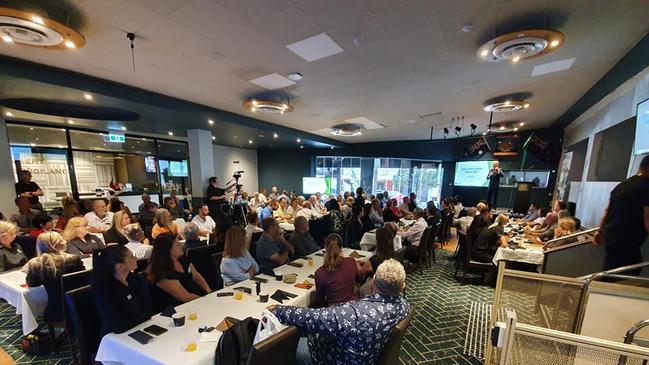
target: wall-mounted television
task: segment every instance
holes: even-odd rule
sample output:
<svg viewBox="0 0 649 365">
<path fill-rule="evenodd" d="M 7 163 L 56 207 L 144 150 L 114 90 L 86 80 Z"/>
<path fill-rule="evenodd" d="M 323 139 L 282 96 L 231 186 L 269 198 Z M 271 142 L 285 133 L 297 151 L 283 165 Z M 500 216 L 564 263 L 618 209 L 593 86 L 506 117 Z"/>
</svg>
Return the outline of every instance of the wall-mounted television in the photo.
<svg viewBox="0 0 649 365">
<path fill-rule="evenodd" d="M 172 177 L 187 177 L 188 175 L 188 167 L 187 160 L 182 160 L 184 161 L 169 161 L 169 166 L 168 175 Z"/>
<path fill-rule="evenodd" d="M 320 193 L 328 195 L 331 195 L 331 177 L 303 177 L 303 185 L 302 192 L 305 194 L 311 194 Z"/>
<path fill-rule="evenodd" d="M 635 133 L 634 150 L 634 154 L 638 155 L 640 154 L 649 153 L 649 99 L 648 99 L 638 104 L 637 108 L 636 123 Z"/>
</svg>

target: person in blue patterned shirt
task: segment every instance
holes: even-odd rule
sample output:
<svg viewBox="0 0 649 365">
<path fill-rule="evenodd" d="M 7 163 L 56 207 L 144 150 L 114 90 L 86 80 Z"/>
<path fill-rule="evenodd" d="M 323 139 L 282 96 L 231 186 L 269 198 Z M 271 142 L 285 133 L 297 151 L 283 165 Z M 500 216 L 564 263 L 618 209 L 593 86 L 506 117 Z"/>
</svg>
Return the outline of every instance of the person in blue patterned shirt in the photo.
<svg viewBox="0 0 649 365">
<path fill-rule="evenodd" d="M 405 270 L 399 262 L 392 258 L 383 262 L 376 270 L 373 287 L 374 295 L 358 300 L 326 308 L 315 309 L 287 306 L 270 306 L 269 308 L 282 323 L 295 326 L 304 331 L 309 337 L 300 339 L 296 355 L 296 364 L 328 364 L 361 365 L 375 364 L 378 360 L 393 328 L 406 317 L 410 309 L 410 304 L 400 295 L 405 287 Z"/>
</svg>

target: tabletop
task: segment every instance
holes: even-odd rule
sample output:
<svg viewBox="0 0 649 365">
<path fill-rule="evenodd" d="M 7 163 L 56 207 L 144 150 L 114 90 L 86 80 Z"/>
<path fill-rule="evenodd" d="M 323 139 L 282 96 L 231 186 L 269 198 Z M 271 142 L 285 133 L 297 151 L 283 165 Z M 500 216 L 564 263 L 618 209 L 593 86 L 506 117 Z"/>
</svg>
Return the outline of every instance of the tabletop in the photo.
<svg viewBox="0 0 649 365">
<path fill-rule="evenodd" d="M 226 317 L 244 319 L 248 317 L 259 318 L 264 308 L 279 302 L 272 299 L 265 303 L 260 302 L 255 294 L 255 281 L 247 280 L 176 307 L 176 311 L 187 315 L 196 314 L 196 320 L 186 320 L 184 327 L 174 327 L 171 318 L 155 315 L 148 321 L 122 334 L 107 334 L 102 340 L 95 359 L 103 363 L 148 365 L 161 364 L 213 364 L 215 351 L 221 333 L 217 331 L 207 342 L 202 342 L 197 329 L 204 326 L 216 326 Z M 282 305 L 309 306 L 315 288 L 301 289 L 266 275 L 258 275 L 269 282 L 261 284 L 261 290 L 271 295 L 278 289 L 297 294 L 295 298 L 285 301 Z M 284 265 L 274 271 L 288 274 L 293 273 L 297 274 L 296 284 L 307 280 L 314 284 L 314 279 L 308 278 L 323 263 L 323 257 L 315 253 L 308 256 L 313 259 L 313 266 L 309 266 L 307 260 L 299 259 L 293 262 L 304 265 L 300 267 Z M 147 344 L 143 345 L 128 337 L 128 333 L 143 329 L 153 324 L 160 326 L 169 331 L 155 338 Z M 252 288 L 253 295 L 243 293 L 243 299 L 237 300 L 232 296 L 218 297 L 216 293 L 223 292 L 231 292 L 239 287 Z M 196 351 L 188 352 L 184 350 L 188 343 L 198 343 Z M 356 252 L 365 257 L 359 259 L 369 259 L 373 253 L 357 250 Z M 344 249 L 344 255 L 349 256 L 354 250 Z"/>
</svg>

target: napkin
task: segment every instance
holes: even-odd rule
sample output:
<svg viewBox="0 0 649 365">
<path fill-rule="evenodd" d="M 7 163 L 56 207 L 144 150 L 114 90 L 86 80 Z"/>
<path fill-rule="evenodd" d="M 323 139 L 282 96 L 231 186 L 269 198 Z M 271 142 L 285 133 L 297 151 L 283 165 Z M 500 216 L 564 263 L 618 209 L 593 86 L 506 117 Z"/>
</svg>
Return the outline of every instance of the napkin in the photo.
<svg viewBox="0 0 649 365">
<path fill-rule="evenodd" d="M 200 333 L 199 343 L 213 342 L 217 342 L 219 340 L 220 336 L 220 335 L 218 331 L 212 331 L 210 332 L 204 332 Z"/>
<path fill-rule="evenodd" d="M 169 317 L 173 317 L 171 316 L 176 313 L 176 312 L 173 306 L 172 305 L 168 305 L 160 314 L 163 316 Z"/>
</svg>

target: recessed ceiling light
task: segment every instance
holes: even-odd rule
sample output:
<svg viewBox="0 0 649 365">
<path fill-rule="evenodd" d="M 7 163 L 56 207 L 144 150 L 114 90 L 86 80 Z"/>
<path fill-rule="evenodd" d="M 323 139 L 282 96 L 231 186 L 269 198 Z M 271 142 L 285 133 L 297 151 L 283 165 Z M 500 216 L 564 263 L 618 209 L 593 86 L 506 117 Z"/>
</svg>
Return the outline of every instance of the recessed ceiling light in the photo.
<svg viewBox="0 0 649 365">
<path fill-rule="evenodd" d="M 521 127 L 525 125 L 525 123 L 524 122 L 520 122 L 519 125 L 520 127 L 521 125 Z"/>
<path fill-rule="evenodd" d="M 274 133 L 273 136 L 273 138 L 278 138 L 278 134 L 276 133 Z"/>
<path fill-rule="evenodd" d="M 169 131 L 168 130 L 168 135 L 171 136 L 175 135 L 172 133 L 174 132 Z"/>
<path fill-rule="evenodd" d="M 554 48 L 555 47 L 559 45 L 560 43 L 561 42 L 557 39 L 553 40 L 552 40 L 550 44 L 550 47 Z"/>
<path fill-rule="evenodd" d="M 254 143 L 252 142 L 254 141 L 250 139 L 248 142 L 250 144 Z"/>
<path fill-rule="evenodd" d="M 300 149 L 303 149 L 305 147 L 302 145 L 300 145 Z"/>
<path fill-rule="evenodd" d="M 298 81 L 302 79 L 303 77 L 303 75 L 301 73 L 297 72 L 292 72 L 294 73 L 289 73 L 286 77 L 291 80 L 294 81 Z"/>
<path fill-rule="evenodd" d="M 121 129 L 122 131 L 126 131 L 128 129 L 124 126 L 122 126 Z"/>
<path fill-rule="evenodd" d="M 483 132 L 482 135 L 485 136 L 487 135 L 487 132 Z"/>
<path fill-rule="evenodd" d="M 516 63 L 520 60 L 520 56 L 516 56 L 512 58 L 512 62 L 515 63 Z"/>
<path fill-rule="evenodd" d="M 67 129 L 61 128 L 61 131 L 65 132 L 66 130 Z"/>
<path fill-rule="evenodd" d="M 511 105 L 511 101 L 508 100 L 504 102 L 504 105 L 507 106 Z"/>
<path fill-rule="evenodd" d="M 8 112 L 5 113 L 6 116 L 11 117 L 13 116 L 13 113 L 8 111 Z"/>
<path fill-rule="evenodd" d="M 334 146 L 332 146 L 329 148 L 333 150 L 334 148 Z"/>
<path fill-rule="evenodd" d="M 75 121 L 70 119 L 67 120 L 68 124 L 75 124 Z"/>
<path fill-rule="evenodd" d="M 503 126 L 499 127 L 499 130 L 504 130 L 505 128 L 506 127 Z"/>
<path fill-rule="evenodd" d="M 33 15 L 31 18 L 33 22 L 43 25 L 44 23 L 44 19 L 36 15 Z"/>
<path fill-rule="evenodd" d="M 64 43 L 65 47 L 70 48 L 68 49 L 72 49 L 76 48 L 76 46 L 74 42 L 70 40 L 66 40 Z"/>
<path fill-rule="evenodd" d="M 93 100 L 93 96 L 92 95 L 88 93 L 84 93 L 84 98 L 87 100 Z"/>
<path fill-rule="evenodd" d="M 483 49 L 480 54 L 482 57 L 486 57 L 488 55 L 488 51 L 487 49 Z"/>
<path fill-rule="evenodd" d="M 212 136 L 212 140 L 216 140 L 216 137 L 214 136 Z"/>
<path fill-rule="evenodd" d="M 515 130 L 515 132 L 519 130 L 518 126 L 517 128 L 516 126 L 513 130 L 514 132 Z"/>
<path fill-rule="evenodd" d="M 11 36 L 6 35 L 2 35 L 1 37 L 4 42 L 7 43 L 14 43 L 13 38 L 9 37 Z"/>
<path fill-rule="evenodd" d="M 214 121 L 210 119 L 208 119 L 208 121 L 209 125 L 213 125 L 214 123 Z"/>
<path fill-rule="evenodd" d="M 523 106 L 523 108 L 529 108 L 530 104 L 529 103 L 525 103 Z"/>
<path fill-rule="evenodd" d="M 253 112 L 256 112 L 257 111 L 256 107 L 252 107 L 250 110 Z"/>
<path fill-rule="evenodd" d="M 266 136 L 262 134 L 259 134 L 258 136 L 259 138 L 263 138 Z"/>
<path fill-rule="evenodd" d="M 563 43 L 564 35 L 560 32 L 549 29 L 530 29 L 504 34 L 488 41 L 478 48 L 477 52 L 485 61 L 496 62 L 510 61 L 516 63 L 522 60 L 538 57 L 556 50 Z"/>
<path fill-rule="evenodd" d="M 34 143 L 30 143 L 31 148 L 32 147 L 35 147 L 37 145 Z"/>
<path fill-rule="evenodd" d="M 301 139 L 299 138 L 297 138 L 297 143 L 300 143 L 301 141 Z"/>
</svg>

